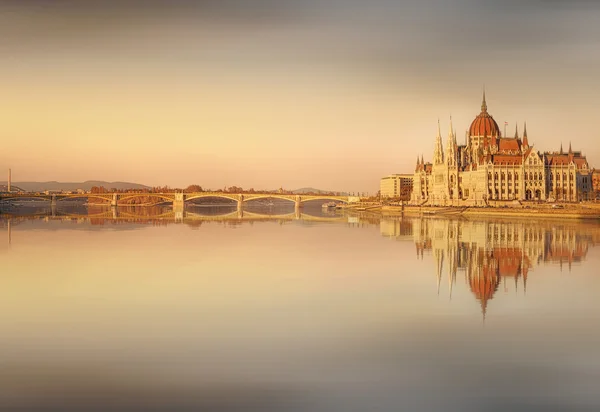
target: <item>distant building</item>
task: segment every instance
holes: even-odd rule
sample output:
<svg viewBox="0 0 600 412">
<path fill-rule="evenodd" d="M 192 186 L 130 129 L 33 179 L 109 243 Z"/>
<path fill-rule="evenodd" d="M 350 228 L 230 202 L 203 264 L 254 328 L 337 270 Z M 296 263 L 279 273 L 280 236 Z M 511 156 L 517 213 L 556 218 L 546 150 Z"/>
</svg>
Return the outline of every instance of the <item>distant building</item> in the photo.
<svg viewBox="0 0 600 412">
<path fill-rule="evenodd" d="M 445 151 L 443 147 L 439 123 L 432 162 L 425 163 L 423 157 L 417 160 L 414 176 L 414 187 L 411 198 L 412 203 L 436 205 L 485 205 L 492 201 L 503 201 L 552 200 L 573 202 L 592 198 L 592 175 L 586 158 L 580 151 L 573 151 L 570 144 L 568 151 L 564 152 L 561 145 L 560 151 L 548 152 L 537 152 L 529 142 L 525 125 L 521 137 L 516 129 L 514 137 L 502 136 L 497 123 L 488 112 L 484 93 L 480 114 L 474 120 L 465 135 L 465 143 L 461 145 L 457 143 L 456 134 L 451 121 Z"/>
<path fill-rule="evenodd" d="M 381 179 L 380 186 L 381 198 L 398 198 L 402 200 L 410 200 L 413 187 L 413 174 L 392 174 Z"/>
<path fill-rule="evenodd" d="M 600 198 L 600 170 L 596 169 L 593 169 L 591 175 L 592 173 L 592 189 L 594 193 L 594 197 L 597 199 Z"/>
</svg>

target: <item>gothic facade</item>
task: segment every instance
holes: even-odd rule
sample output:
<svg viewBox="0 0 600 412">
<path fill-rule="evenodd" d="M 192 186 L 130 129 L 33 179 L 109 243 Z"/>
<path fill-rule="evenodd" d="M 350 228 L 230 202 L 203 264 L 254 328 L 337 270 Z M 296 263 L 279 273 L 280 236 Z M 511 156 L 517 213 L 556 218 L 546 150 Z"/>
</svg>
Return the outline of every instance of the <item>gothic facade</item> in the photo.
<svg viewBox="0 0 600 412">
<path fill-rule="evenodd" d="M 415 204 L 444 205 L 488 205 L 492 202 L 496 204 L 506 201 L 547 201 L 574 202 L 592 198 L 592 175 L 586 158 L 580 151 L 573 151 L 570 144 L 567 152 L 561 150 L 553 152 L 537 152 L 529 142 L 525 125 L 522 137 L 516 129 L 514 137 L 502 136 L 497 123 L 488 112 L 484 93 L 480 113 L 472 123 L 465 136 L 465 144 L 458 145 L 451 119 L 445 150 L 443 146 L 439 123 L 432 162 L 426 163 L 423 158 L 418 158 L 414 174 L 411 202 Z"/>
</svg>

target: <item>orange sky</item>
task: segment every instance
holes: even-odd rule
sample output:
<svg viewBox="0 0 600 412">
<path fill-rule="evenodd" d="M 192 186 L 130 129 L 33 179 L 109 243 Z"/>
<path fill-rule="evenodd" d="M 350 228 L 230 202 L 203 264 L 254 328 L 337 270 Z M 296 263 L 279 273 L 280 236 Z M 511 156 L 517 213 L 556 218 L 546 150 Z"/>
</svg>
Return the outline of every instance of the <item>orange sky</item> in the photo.
<svg viewBox="0 0 600 412">
<path fill-rule="evenodd" d="M 184 186 L 194 182 L 213 189 L 231 185 L 259 188 L 296 188 L 308 186 L 331 190 L 376 192 L 382 175 L 412 171 L 418 153 L 430 159 L 439 116 L 445 136 L 451 114 L 461 142 L 472 119 L 479 113 L 482 86 L 485 82 L 489 110 L 501 126 L 508 120 L 508 135 L 514 135 L 515 122 L 527 121 L 529 138 L 539 150 L 557 149 L 561 142 L 585 153 L 593 167 L 600 161 L 596 115 L 600 61 L 600 30 L 594 23 L 600 16 L 600 8 L 586 1 L 520 4 L 509 0 L 502 8 L 483 2 L 473 6 L 462 0 L 393 3 L 383 0 L 367 3 L 327 0 L 311 6 L 308 2 L 256 0 L 251 8 L 245 2 L 149 2 L 90 2 L 87 6 L 64 0 L 51 7 L 40 1 L 0 2 L 0 111 L 2 138 L 0 169 L 13 168 L 13 181 L 40 180 L 78 181 L 90 179 L 133 181 L 150 185 Z"/>
</svg>

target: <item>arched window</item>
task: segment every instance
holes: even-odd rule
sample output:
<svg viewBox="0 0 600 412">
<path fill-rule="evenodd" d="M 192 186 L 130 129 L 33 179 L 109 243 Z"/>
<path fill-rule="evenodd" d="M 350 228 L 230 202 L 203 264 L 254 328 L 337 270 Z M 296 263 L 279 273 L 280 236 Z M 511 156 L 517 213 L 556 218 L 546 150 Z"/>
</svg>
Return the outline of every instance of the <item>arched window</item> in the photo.
<svg viewBox="0 0 600 412">
<path fill-rule="evenodd" d="M 505 173 L 503 172 L 501 172 L 501 180 L 505 180 Z"/>
<path fill-rule="evenodd" d="M 490 171 L 488 174 L 488 180 L 491 180 L 492 179 L 492 175 Z"/>
<path fill-rule="evenodd" d="M 498 179 L 498 174 L 496 171 L 494 174 L 494 177 L 497 181 Z"/>
<path fill-rule="evenodd" d="M 512 180 L 512 173 L 509 172 L 507 176 L 509 182 L 510 181 Z"/>
</svg>

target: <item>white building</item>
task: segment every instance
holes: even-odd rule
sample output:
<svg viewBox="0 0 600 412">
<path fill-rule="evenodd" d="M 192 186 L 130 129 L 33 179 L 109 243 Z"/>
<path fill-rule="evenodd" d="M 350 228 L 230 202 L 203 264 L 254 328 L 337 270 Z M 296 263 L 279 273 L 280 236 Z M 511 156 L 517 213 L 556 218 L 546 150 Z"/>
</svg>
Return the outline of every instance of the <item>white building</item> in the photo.
<svg viewBox="0 0 600 412">
<path fill-rule="evenodd" d="M 539 200 L 574 201 L 591 199 L 592 183 L 591 172 L 585 156 L 569 147 L 568 152 L 559 151 L 553 152 L 538 152 L 529 144 L 526 126 L 521 137 L 516 129 L 514 137 L 502 137 L 497 123 L 488 112 L 484 93 L 481 111 L 465 134 L 465 144 L 457 145 L 456 134 L 451 121 L 445 151 L 443 147 L 439 123 L 432 163 L 425 163 L 422 157 L 418 159 L 414 175 L 411 202 L 415 204 L 448 205 L 487 205 L 490 201 Z"/>
<path fill-rule="evenodd" d="M 380 186 L 380 193 L 382 198 L 400 198 L 405 200 L 409 200 L 412 192 L 413 184 L 413 174 L 392 174 L 381 179 Z"/>
</svg>

